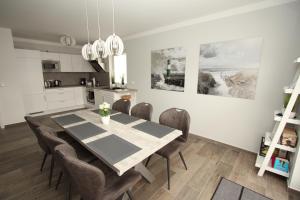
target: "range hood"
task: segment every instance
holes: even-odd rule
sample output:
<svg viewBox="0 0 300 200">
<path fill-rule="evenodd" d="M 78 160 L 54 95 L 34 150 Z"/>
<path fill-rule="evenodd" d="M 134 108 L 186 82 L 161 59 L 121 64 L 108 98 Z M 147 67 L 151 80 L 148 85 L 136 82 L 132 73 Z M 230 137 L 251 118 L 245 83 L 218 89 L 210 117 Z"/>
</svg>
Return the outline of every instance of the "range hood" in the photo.
<svg viewBox="0 0 300 200">
<path fill-rule="evenodd" d="M 99 65 L 98 61 L 96 60 L 92 60 L 88 62 L 90 63 L 90 64 L 96 71 L 97 72 L 107 72 L 105 68 L 104 63 L 100 63 L 104 65 L 103 66 Z"/>
</svg>

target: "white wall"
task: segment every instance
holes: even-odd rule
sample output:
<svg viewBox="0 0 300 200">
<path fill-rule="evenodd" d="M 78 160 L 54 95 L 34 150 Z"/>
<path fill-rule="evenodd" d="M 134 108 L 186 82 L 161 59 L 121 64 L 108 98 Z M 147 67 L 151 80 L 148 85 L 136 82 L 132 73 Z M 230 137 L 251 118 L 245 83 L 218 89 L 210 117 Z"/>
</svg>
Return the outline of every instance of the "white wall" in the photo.
<svg viewBox="0 0 300 200">
<path fill-rule="evenodd" d="M 0 94 L 1 100 L 1 109 L 0 113 L 2 116 L 1 125 L 5 125 L 24 121 L 24 109 L 21 91 L 20 90 L 20 84 L 19 79 L 20 81 L 18 70 L 16 62 L 14 49 L 12 36 L 11 29 L 1 28 L 0 29 L 0 84 L 3 86 L 0 88 L 1 96 Z"/>
<path fill-rule="evenodd" d="M 300 3 L 297 2 L 281 6 L 207 22 L 175 30 L 135 39 L 129 40 L 125 42 L 128 64 L 128 81 L 129 87 L 138 89 L 137 98 L 139 102 L 144 101 L 152 103 L 154 107 L 154 120 L 157 121 L 160 113 L 164 110 L 170 107 L 177 107 L 187 109 L 191 116 L 191 133 L 193 133 L 254 152 L 258 151 L 260 140 L 265 131 L 272 131 L 273 121 L 273 110 L 280 107 L 282 103 L 282 89 L 284 85 L 288 85 L 296 68 L 292 61 L 300 55 L 300 46 L 298 38 L 300 34 L 299 22 L 300 16 Z M 241 39 L 252 37 L 263 37 L 263 43 L 261 65 L 258 80 L 255 100 L 251 100 L 203 95 L 197 94 L 197 85 L 199 54 L 200 44 L 211 42 Z M 185 85 L 185 89 L 184 93 L 151 89 L 151 50 L 173 47 L 182 46 L 187 50 L 187 57 Z"/>
</svg>

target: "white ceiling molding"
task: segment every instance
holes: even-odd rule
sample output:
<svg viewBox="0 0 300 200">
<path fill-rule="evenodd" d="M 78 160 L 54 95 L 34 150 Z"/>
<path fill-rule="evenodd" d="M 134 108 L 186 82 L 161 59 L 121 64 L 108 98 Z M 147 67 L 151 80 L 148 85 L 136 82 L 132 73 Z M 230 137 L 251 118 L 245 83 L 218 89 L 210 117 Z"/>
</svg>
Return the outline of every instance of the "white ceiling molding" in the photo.
<svg viewBox="0 0 300 200">
<path fill-rule="evenodd" d="M 231 9 L 213 14 L 208 15 L 197 18 L 192 19 L 183 21 L 178 23 L 170 24 L 172 25 L 163 26 L 150 30 L 130 35 L 123 37 L 125 41 L 126 40 L 130 40 L 147 36 L 155 34 L 169 31 L 201 23 L 215 20 L 232 16 L 251 12 L 264 9 L 290 3 L 298 1 L 296 0 L 267 0 L 261 2 L 245 6 L 242 6 L 237 8 Z"/>
<path fill-rule="evenodd" d="M 32 44 L 43 45 L 48 45 L 53 46 L 66 47 L 61 44 L 62 43 L 57 42 L 53 42 L 41 40 L 30 39 L 26 38 L 17 37 L 13 37 L 13 41 L 15 42 L 26 43 Z M 76 45 L 74 46 L 69 47 L 69 48 L 73 48 L 77 49 L 75 48 L 81 49 L 82 47 L 83 46 Z"/>
</svg>

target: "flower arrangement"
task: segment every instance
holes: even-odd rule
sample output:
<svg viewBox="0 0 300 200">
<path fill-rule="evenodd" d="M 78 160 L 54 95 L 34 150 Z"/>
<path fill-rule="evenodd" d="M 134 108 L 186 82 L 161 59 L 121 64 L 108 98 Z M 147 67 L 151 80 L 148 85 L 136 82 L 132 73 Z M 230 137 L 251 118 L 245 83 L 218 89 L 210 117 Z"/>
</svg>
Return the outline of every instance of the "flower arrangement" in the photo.
<svg viewBox="0 0 300 200">
<path fill-rule="evenodd" d="M 105 102 L 99 105 L 99 109 L 100 111 L 99 112 L 100 116 L 105 117 L 110 115 L 110 104 L 109 104 Z"/>
</svg>

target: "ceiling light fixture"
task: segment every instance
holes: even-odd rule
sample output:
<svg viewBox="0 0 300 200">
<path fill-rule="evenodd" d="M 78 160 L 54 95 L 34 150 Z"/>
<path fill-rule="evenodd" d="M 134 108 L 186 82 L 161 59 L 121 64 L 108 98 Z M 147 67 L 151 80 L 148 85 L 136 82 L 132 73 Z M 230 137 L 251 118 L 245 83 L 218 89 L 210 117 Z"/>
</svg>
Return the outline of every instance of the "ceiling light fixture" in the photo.
<svg viewBox="0 0 300 200">
<path fill-rule="evenodd" d="M 64 35 L 60 37 L 60 41 L 62 45 L 67 46 L 75 46 L 76 42 L 75 38 L 69 35 Z"/>
<path fill-rule="evenodd" d="M 106 45 L 105 40 L 104 42 L 101 38 L 100 20 L 100 10 L 99 1 L 101 0 L 97 0 L 97 9 L 98 25 L 98 32 L 99 36 L 98 40 L 94 41 L 93 45 L 92 46 L 92 50 L 94 55 L 96 55 L 98 62 L 103 63 L 101 62 L 102 58 L 106 58 L 107 56 Z"/>
<path fill-rule="evenodd" d="M 108 55 L 120 55 L 122 54 L 124 50 L 124 46 L 123 42 L 119 36 L 115 34 L 115 22 L 114 5 L 114 0 L 112 0 L 112 4 L 113 20 L 113 34 L 108 37 L 106 41 L 106 48 Z"/>
<path fill-rule="evenodd" d="M 90 43 L 89 25 L 88 14 L 88 4 L 87 0 L 86 0 L 85 5 L 86 17 L 87 35 L 88 43 L 83 46 L 82 49 L 82 55 L 85 60 L 95 60 L 95 55 L 93 53 L 92 49 L 92 45 Z"/>
</svg>

